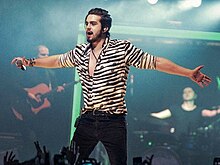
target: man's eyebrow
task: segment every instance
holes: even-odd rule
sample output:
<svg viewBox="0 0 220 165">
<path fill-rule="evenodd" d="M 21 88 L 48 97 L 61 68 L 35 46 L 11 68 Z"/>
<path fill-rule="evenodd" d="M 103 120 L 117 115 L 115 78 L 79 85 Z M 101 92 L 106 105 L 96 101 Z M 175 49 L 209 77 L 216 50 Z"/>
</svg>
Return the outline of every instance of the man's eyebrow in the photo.
<svg viewBox="0 0 220 165">
<path fill-rule="evenodd" d="M 94 20 L 90 21 L 85 21 L 85 23 L 98 23 L 98 21 L 92 21 Z"/>
<path fill-rule="evenodd" d="M 99 22 L 97 20 L 93 20 L 89 21 L 86 20 L 85 22 Z"/>
</svg>

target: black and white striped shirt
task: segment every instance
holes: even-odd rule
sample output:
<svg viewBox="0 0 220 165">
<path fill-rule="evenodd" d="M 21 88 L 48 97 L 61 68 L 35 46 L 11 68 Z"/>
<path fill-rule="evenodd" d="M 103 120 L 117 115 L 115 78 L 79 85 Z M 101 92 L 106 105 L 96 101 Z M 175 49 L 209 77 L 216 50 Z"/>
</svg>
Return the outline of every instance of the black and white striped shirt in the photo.
<svg viewBox="0 0 220 165">
<path fill-rule="evenodd" d="M 84 108 L 82 109 L 82 113 L 89 111 L 97 110 L 106 112 L 112 114 L 126 114 L 127 112 L 125 101 L 126 87 L 126 83 L 128 76 L 129 70 L 129 66 L 133 66 L 140 69 L 156 69 L 156 56 L 151 55 L 142 51 L 142 50 L 137 48 L 128 41 L 124 40 L 111 40 L 107 37 L 106 39 L 100 55 L 97 62 L 93 77 L 89 75 L 89 56 L 91 49 L 91 47 L 89 43 L 82 44 L 78 45 L 72 50 L 64 54 L 60 55 L 60 64 L 64 67 L 76 67 L 79 75 L 82 86 L 82 90 L 84 99 Z"/>
</svg>

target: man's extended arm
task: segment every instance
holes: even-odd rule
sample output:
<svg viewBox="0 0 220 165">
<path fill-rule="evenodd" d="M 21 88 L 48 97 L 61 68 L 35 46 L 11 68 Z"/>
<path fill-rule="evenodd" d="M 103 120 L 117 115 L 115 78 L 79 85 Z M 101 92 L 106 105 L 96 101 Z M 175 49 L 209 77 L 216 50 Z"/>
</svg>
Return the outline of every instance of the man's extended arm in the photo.
<svg viewBox="0 0 220 165">
<path fill-rule="evenodd" d="M 202 110 L 202 116 L 205 117 L 213 117 L 219 114 L 220 114 L 220 107 L 219 109 L 213 110 L 206 109 Z"/>
<path fill-rule="evenodd" d="M 16 64 L 18 67 L 22 67 L 17 65 L 17 61 L 21 61 L 24 66 L 32 66 L 46 68 L 60 68 L 62 67 L 60 63 L 59 58 L 60 55 L 55 55 L 51 56 L 42 58 L 32 59 L 26 59 L 23 57 L 18 57 L 14 58 L 11 62 L 12 64 Z"/>
<path fill-rule="evenodd" d="M 151 116 L 161 119 L 165 119 L 171 117 L 171 115 L 172 115 L 170 110 L 169 109 L 165 109 L 165 110 L 158 112 L 151 113 Z"/>
<path fill-rule="evenodd" d="M 211 82 L 211 78 L 204 74 L 200 71 L 203 67 L 204 66 L 199 66 L 192 70 L 190 69 L 188 69 L 176 64 L 169 60 L 161 57 L 157 57 L 156 62 L 156 69 L 159 71 L 165 72 L 166 73 L 173 74 L 181 76 L 184 76 L 189 78 L 193 81 L 197 83 L 200 87 L 203 87 L 205 84 L 206 86 Z"/>
</svg>

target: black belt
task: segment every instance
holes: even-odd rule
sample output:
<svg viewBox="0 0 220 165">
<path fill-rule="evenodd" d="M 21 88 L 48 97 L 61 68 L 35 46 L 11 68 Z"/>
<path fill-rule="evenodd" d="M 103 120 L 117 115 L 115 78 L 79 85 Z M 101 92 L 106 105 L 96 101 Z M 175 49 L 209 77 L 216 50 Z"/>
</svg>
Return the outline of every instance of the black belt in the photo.
<svg viewBox="0 0 220 165">
<path fill-rule="evenodd" d="M 125 116 L 127 115 L 123 114 L 112 114 L 102 111 L 94 110 L 96 111 L 88 111 L 81 115 L 81 118 L 93 119 L 102 120 L 114 119 L 118 120 L 116 119 L 121 120 L 125 120 Z"/>
</svg>

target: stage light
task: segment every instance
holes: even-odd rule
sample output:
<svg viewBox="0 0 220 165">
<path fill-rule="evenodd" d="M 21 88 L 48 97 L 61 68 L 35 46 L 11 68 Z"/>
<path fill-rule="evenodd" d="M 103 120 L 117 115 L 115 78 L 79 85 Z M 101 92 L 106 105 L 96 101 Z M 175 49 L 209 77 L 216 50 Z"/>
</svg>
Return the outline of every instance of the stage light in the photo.
<svg viewBox="0 0 220 165">
<path fill-rule="evenodd" d="M 202 0 L 195 0 L 191 1 L 191 3 L 192 7 L 197 7 L 201 6 L 202 2 Z"/>
<path fill-rule="evenodd" d="M 217 87 L 219 91 L 220 89 L 220 77 L 218 75 L 216 78 L 217 82 Z"/>
<path fill-rule="evenodd" d="M 148 144 L 148 146 L 152 146 L 153 144 L 153 142 L 149 141 Z"/>
<path fill-rule="evenodd" d="M 179 8 L 183 10 L 189 10 L 189 9 L 201 6 L 202 2 L 202 0 L 185 0 L 183 1 L 179 1 Z"/>
<path fill-rule="evenodd" d="M 192 6 L 190 2 L 191 1 L 186 0 L 188 1 L 180 1 L 177 3 L 179 3 L 178 7 L 180 8 L 178 9 L 184 10 L 188 10 L 192 8 Z"/>
<path fill-rule="evenodd" d="M 156 4 L 158 1 L 159 0 L 148 0 L 148 4 L 149 3 L 152 5 Z"/>
<path fill-rule="evenodd" d="M 175 133 L 175 128 L 170 128 L 170 133 Z"/>
</svg>

